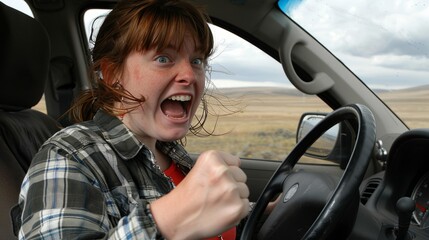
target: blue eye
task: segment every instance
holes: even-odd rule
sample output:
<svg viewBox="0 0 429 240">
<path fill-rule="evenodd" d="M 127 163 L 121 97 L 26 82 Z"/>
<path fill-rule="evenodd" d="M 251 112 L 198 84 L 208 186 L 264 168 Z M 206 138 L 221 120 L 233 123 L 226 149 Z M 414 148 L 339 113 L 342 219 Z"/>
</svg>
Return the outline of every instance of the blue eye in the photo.
<svg viewBox="0 0 429 240">
<path fill-rule="evenodd" d="M 170 59 L 168 57 L 164 56 L 160 56 L 156 58 L 156 61 L 160 63 L 166 63 L 170 62 Z"/>
<path fill-rule="evenodd" d="M 203 60 L 199 58 L 195 59 L 192 61 L 192 64 L 198 65 L 202 65 L 203 64 Z"/>
</svg>

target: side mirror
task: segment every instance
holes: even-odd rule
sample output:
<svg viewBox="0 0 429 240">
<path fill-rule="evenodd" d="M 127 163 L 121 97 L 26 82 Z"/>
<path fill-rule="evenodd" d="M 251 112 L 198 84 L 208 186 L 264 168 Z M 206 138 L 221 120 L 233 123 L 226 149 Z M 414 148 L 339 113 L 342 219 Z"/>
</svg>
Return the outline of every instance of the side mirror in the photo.
<svg viewBox="0 0 429 240">
<path fill-rule="evenodd" d="M 330 161 L 338 164 L 343 168 L 347 165 L 350 154 L 352 150 L 352 144 L 355 138 L 351 127 L 348 122 L 343 122 L 334 126 L 327 131 L 306 151 L 305 156 Z M 328 114 L 324 113 L 304 113 L 301 117 L 297 131 L 296 142 L 298 142 L 317 124 Z"/>
</svg>

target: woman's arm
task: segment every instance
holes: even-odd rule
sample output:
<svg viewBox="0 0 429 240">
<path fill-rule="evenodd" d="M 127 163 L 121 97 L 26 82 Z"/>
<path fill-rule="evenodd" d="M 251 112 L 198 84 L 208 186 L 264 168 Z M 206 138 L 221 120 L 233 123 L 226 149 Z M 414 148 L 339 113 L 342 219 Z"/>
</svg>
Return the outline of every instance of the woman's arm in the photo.
<svg viewBox="0 0 429 240">
<path fill-rule="evenodd" d="M 96 178 L 92 171 L 78 158 L 55 146 L 47 145 L 36 155 L 23 183 L 20 195 L 20 204 L 22 208 L 22 225 L 19 232 L 19 239 L 72 239 L 76 238 L 83 239 L 117 239 L 133 237 L 140 239 L 156 239 L 159 234 L 146 202 L 135 203 L 129 215 L 121 218 L 115 202 L 108 192 L 102 190 L 102 179 Z M 110 220 L 116 217 L 120 220 L 115 224 Z"/>
</svg>

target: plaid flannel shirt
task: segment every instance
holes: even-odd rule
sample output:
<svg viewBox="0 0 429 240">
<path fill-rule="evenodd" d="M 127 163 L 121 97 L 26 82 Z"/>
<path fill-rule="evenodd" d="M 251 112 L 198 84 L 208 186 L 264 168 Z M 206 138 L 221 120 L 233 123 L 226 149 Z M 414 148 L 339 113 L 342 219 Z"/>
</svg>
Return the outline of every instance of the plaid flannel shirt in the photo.
<svg viewBox="0 0 429 240">
<path fill-rule="evenodd" d="M 67 127 L 56 134 L 45 143 L 35 157 L 22 185 L 19 202 L 22 213 L 20 220 L 22 224 L 19 233 L 19 239 L 162 239 L 150 211 L 149 203 L 171 191 L 174 187 L 170 179 L 161 172 L 151 151 L 142 144 L 125 126 L 120 120 L 100 110 L 95 116 L 93 120 Z M 171 158 L 185 174 L 189 171 L 193 163 L 183 147 L 174 142 L 158 142 L 157 147 Z"/>
</svg>

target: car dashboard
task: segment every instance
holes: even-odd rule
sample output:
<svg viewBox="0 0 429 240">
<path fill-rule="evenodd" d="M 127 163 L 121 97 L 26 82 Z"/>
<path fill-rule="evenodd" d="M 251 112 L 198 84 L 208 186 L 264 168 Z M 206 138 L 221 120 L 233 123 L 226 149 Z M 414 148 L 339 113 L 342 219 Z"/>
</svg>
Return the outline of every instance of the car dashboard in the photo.
<svg viewBox="0 0 429 240">
<path fill-rule="evenodd" d="M 398 221 L 410 222 L 409 235 L 414 239 L 429 239 L 429 141 L 429 129 L 414 129 L 401 134 L 393 143 L 387 159 L 385 171 L 379 173 L 366 179 L 362 184 L 361 191 L 361 199 L 362 205 L 359 212 L 366 212 L 358 217 L 357 225 L 372 223 L 371 227 L 375 227 L 372 234 L 365 237 L 365 239 L 396 239 L 396 235 L 398 230 Z M 410 214 L 403 213 L 403 210 L 398 212 L 397 201 L 405 196 L 412 209 L 409 210 Z M 404 214 L 409 216 L 404 217 L 400 220 L 398 215 L 404 216 Z M 370 226 L 359 226 L 365 228 Z M 363 231 L 361 229 L 353 232 Z"/>
</svg>

